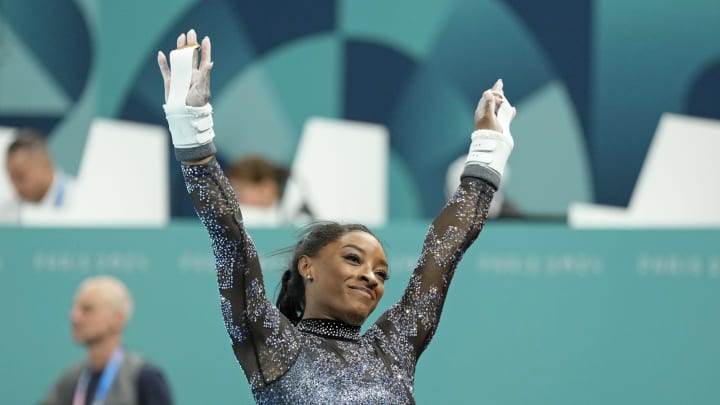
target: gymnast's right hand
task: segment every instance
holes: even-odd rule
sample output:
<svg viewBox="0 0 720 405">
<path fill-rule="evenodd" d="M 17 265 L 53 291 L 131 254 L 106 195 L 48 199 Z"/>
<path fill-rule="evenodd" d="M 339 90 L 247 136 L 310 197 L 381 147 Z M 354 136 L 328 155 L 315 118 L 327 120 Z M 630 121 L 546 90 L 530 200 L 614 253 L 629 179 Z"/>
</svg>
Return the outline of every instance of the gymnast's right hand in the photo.
<svg viewBox="0 0 720 405">
<path fill-rule="evenodd" d="M 158 62 L 164 82 L 165 94 L 165 102 L 163 106 L 174 146 L 176 159 L 183 162 L 197 162 L 215 154 L 216 150 L 213 140 L 214 136 L 212 113 L 212 107 L 209 102 L 210 98 L 210 72 L 212 68 L 210 39 L 206 36 L 200 45 L 197 44 L 197 33 L 192 29 L 185 34 L 181 34 L 177 39 L 177 49 L 169 54 L 170 64 L 162 51 L 158 52 Z M 198 58 L 198 48 L 200 48 L 200 58 Z"/>
<path fill-rule="evenodd" d="M 186 105 L 194 107 L 199 107 L 204 105 L 209 102 L 211 93 L 210 90 L 210 71 L 213 65 L 211 58 L 211 42 L 209 37 L 205 36 L 201 44 L 200 60 L 198 66 L 198 52 L 196 47 L 193 55 L 191 80 L 186 99 Z M 171 68 L 165 55 L 162 51 L 158 51 L 157 59 L 164 82 L 165 94 L 165 101 L 167 102 L 170 90 L 171 76 Z M 178 36 L 177 41 L 177 49 L 185 48 L 189 45 L 197 45 L 197 34 L 194 29 L 190 29 L 187 34 L 183 33 Z"/>
</svg>

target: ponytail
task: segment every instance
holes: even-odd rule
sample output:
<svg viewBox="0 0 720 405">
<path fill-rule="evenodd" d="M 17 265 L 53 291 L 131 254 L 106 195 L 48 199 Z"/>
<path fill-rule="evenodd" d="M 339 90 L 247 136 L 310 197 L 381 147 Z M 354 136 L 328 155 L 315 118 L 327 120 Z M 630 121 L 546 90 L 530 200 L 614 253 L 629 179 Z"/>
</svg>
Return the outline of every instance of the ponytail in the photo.
<svg viewBox="0 0 720 405">
<path fill-rule="evenodd" d="M 304 312 L 305 304 L 305 289 L 302 278 L 299 273 L 297 266 L 298 260 L 294 259 L 290 266 L 283 274 L 281 282 L 281 288 L 276 303 L 278 308 L 293 324 L 297 324 L 300 320 Z"/>
</svg>

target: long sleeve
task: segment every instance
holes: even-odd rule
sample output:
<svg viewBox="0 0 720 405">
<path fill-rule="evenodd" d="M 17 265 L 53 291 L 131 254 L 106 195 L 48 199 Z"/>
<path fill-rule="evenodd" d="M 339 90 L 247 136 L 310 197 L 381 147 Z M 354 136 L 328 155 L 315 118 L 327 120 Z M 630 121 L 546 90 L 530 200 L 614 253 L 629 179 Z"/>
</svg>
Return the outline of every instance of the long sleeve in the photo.
<svg viewBox="0 0 720 405">
<path fill-rule="evenodd" d="M 283 375 L 292 365 L 298 354 L 298 344 L 294 327 L 267 298 L 257 253 L 254 245 L 244 226 L 236 198 L 228 181 L 216 160 L 212 160 L 204 165 L 182 166 L 183 175 L 197 213 L 209 233 L 214 253 L 222 312 L 235 354 L 253 388 L 263 387 Z"/>
<path fill-rule="evenodd" d="M 390 335 L 400 335 L 410 346 L 416 360 L 430 341 L 437 327 L 450 282 L 456 268 L 464 253 L 477 237 L 485 222 L 488 210 L 495 188 L 483 180 L 472 177 L 464 177 L 456 192 L 430 226 L 425 238 L 421 254 L 405 291 L 400 300 L 378 319 L 375 326 Z"/>
</svg>

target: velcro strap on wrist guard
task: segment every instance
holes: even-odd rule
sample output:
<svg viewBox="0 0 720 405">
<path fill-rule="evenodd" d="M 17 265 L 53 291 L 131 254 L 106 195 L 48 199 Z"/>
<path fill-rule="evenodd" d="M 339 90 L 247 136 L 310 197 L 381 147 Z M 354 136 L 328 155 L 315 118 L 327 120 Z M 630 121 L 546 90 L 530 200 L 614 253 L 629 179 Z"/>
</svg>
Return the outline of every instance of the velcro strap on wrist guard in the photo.
<svg viewBox="0 0 720 405">
<path fill-rule="evenodd" d="M 491 169 L 498 173 L 501 178 L 506 164 L 514 145 L 514 142 L 511 136 L 497 131 L 483 129 L 474 131 L 471 137 L 472 139 L 467 158 L 466 165 L 480 165 Z"/>
<path fill-rule="evenodd" d="M 214 137 L 212 113 L 212 106 L 208 103 L 201 107 L 196 107 L 184 106 L 182 111 L 171 112 L 167 105 L 163 106 L 165 110 L 170 131 L 172 136 L 173 144 L 176 148 L 190 148 L 203 145 L 212 142 Z"/>
<path fill-rule="evenodd" d="M 169 126 L 175 148 L 192 148 L 210 143 L 214 137 L 212 114 L 212 107 L 209 103 L 200 107 L 187 106 L 186 101 L 192 77 L 193 65 L 193 60 L 199 46 L 197 44 L 174 50 L 170 52 L 171 80 L 167 102 L 163 106 Z"/>
</svg>

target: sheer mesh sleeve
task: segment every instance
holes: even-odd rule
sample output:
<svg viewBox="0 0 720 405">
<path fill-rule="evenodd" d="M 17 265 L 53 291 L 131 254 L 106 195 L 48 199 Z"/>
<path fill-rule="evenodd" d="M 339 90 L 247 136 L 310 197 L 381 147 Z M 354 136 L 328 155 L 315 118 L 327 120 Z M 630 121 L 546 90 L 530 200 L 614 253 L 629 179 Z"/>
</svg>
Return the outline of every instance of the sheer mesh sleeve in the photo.
<svg viewBox="0 0 720 405">
<path fill-rule="evenodd" d="M 495 189 L 483 180 L 471 177 L 465 177 L 453 196 L 428 229 L 421 254 L 405 291 L 400 300 L 378 319 L 376 326 L 391 336 L 398 334 L 409 342 L 417 359 L 430 341 L 437 327 L 450 282 L 458 263 L 467 249 L 476 239 L 484 224 Z"/>
<path fill-rule="evenodd" d="M 298 353 L 298 348 L 294 327 L 266 297 L 263 278 L 255 246 L 244 227 L 236 197 L 218 163 L 215 159 L 206 164 L 182 167 L 187 189 L 190 194 L 197 213 L 210 235 L 214 252 L 221 307 L 226 327 L 231 339 L 234 352 L 253 388 L 263 387 L 281 376 L 290 368 Z"/>
</svg>

